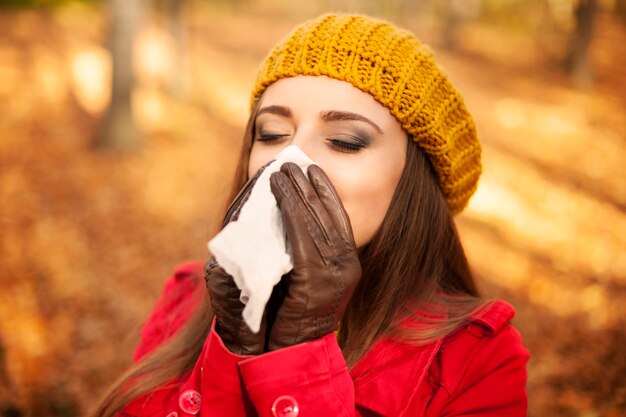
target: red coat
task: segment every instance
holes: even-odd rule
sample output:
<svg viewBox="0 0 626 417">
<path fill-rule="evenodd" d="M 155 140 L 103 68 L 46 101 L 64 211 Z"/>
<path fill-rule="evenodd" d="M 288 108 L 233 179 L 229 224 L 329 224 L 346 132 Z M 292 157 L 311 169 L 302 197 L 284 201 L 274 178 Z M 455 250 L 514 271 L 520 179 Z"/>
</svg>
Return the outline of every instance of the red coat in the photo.
<svg viewBox="0 0 626 417">
<path fill-rule="evenodd" d="M 165 389 L 135 401 L 122 411 L 121 416 L 144 416 L 179 417 L 192 415 L 230 417 L 257 416 L 263 417 L 390 416 L 396 417 L 409 416 L 439 417 L 444 416 L 525 416 L 527 407 L 525 366 L 529 356 L 521 341 L 519 333 L 508 323 L 515 313 L 509 304 L 498 301 L 491 304 L 474 316 L 470 324 L 442 340 L 423 346 L 413 346 L 386 339 L 379 340 L 351 371 L 347 367 L 335 337 L 331 334 L 317 340 L 257 356 L 238 356 L 227 350 L 213 328 L 209 335 L 193 371 Z M 184 323 L 191 308 L 189 295 L 198 283 L 189 276 L 202 272 L 202 263 L 196 262 L 179 266 L 166 285 L 165 291 L 142 332 L 142 339 L 134 358 L 139 359 L 170 336 Z"/>
</svg>

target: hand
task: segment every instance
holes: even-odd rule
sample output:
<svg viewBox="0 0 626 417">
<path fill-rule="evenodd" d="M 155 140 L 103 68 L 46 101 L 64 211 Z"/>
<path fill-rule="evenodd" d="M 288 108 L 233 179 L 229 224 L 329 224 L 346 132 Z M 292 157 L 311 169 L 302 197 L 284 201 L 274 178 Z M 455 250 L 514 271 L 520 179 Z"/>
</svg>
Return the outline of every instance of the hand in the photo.
<svg viewBox="0 0 626 417">
<path fill-rule="evenodd" d="M 208 261 L 205 268 L 205 276 L 206 284 L 210 297 L 213 311 L 216 316 L 216 330 L 225 345 L 231 352 L 241 355 L 259 354 L 263 352 L 265 343 L 266 319 L 262 320 L 260 331 L 256 334 L 252 332 L 244 321 L 242 315 L 244 305 L 240 300 L 240 291 L 235 284 L 233 279 L 217 262 L 213 256 Z M 222 224 L 222 228 L 230 222 L 237 219 L 242 207 L 247 200 L 255 183 L 269 163 L 259 169 L 255 175 L 246 183 L 228 208 Z"/>
<path fill-rule="evenodd" d="M 226 347 L 232 352 L 239 355 L 253 355 L 263 353 L 265 342 L 266 321 L 264 316 L 260 327 L 260 331 L 256 334 L 251 331 L 243 319 L 242 313 L 245 306 L 240 300 L 240 291 L 235 284 L 233 279 L 217 262 L 213 256 L 207 262 L 205 269 L 205 279 L 213 310 L 216 317 L 216 330 Z"/>
<path fill-rule="evenodd" d="M 279 172 L 273 173 L 270 179 L 271 189 L 281 211 L 288 240 L 292 249 L 294 268 L 280 283 L 286 288 L 286 293 L 270 332 L 267 349 L 274 350 L 319 338 L 338 329 L 338 324 L 356 287 L 361 276 L 361 268 L 348 216 L 328 178 L 319 167 L 313 165 L 307 170 L 311 183 L 296 164 L 286 162 Z"/>
</svg>

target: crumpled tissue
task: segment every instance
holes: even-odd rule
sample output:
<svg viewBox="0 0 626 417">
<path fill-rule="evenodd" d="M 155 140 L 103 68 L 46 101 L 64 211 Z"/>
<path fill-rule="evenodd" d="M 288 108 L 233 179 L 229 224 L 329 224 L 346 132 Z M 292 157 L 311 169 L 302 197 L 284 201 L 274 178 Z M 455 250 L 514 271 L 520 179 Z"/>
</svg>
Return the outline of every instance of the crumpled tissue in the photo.
<svg viewBox="0 0 626 417">
<path fill-rule="evenodd" d="M 272 173 L 278 171 L 285 162 L 295 162 L 306 174 L 308 166 L 315 163 L 301 149 L 294 145 L 290 145 L 278 154 L 274 162 L 267 166 L 257 180 L 247 200 L 242 207 L 238 219 L 227 224 L 208 244 L 209 250 L 226 272 L 232 276 L 236 285 L 241 291 L 240 299 L 245 305 L 243 312 L 244 321 L 255 334 L 259 331 L 264 309 L 271 295 L 273 287 L 280 281 L 281 277 L 292 269 L 293 265 L 283 226 L 282 217 L 275 198 L 270 189 L 270 177 Z"/>
</svg>

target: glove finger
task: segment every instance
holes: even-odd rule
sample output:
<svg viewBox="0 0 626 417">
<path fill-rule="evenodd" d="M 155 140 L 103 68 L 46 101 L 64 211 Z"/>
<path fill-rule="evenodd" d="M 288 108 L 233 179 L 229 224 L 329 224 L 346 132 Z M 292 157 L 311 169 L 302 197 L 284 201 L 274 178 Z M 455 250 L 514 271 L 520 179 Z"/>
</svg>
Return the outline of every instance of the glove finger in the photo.
<svg viewBox="0 0 626 417">
<path fill-rule="evenodd" d="M 318 165 L 311 165 L 308 169 L 308 175 L 311 183 L 316 192 L 319 199 L 322 203 L 333 222 L 340 236 L 349 248 L 355 248 L 354 237 L 349 217 L 336 191 L 326 173 Z"/>
<path fill-rule="evenodd" d="M 339 243 L 341 238 L 338 232 L 333 220 L 319 198 L 315 190 L 299 166 L 293 163 L 286 163 L 281 166 L 281 172 L 287 174 L 295 187 L 299 198 L 310 213 L 321 231 L 327 245 L 333 247 Z"/>
<path fill-rule="evenodd" d="M 207 262 L 205 269 L 205 278 L 206 286 L 212 298 L 217 298 L 227 303 L 234 308 L 243 309 L 243 303 L 239 300 L 241 291 L 237 287 L 233 279 L 217 262 L 213 255 Z"/>
<path fill-rule="evenodd" d="M 222 223 L 222 228 L 232 221 L 236 221 L 240 213 L 241 209 L 249 197 L 252 190 L 258 179 L 262 173 L 274 160 L 271 160 L 261 167 L 257 171 L 254 176 L 249 179 L 244 185 L 228 208 L 226 214 Z"/>
<path fill-rule="evenodd" d="M 256 334 L 251 331 L 243 320 L 242 315 L 244 304 L 239 300 L 240 292 L 233 280 L 216 261 L 212 256 L 206 264 L 205 278 L 212 308 L 217 320 L 216 329 L 222 340 L 231 352 L 241 355 L 259 354 L 263 352 L 266 330 L 266 319 L 264 314 L 260 327 L 260 331 Z"/>
<path fill-rule="evenodd" d="M 299 195 L 295 185 L 282 171 L 272 173 L 270 180 L 270 188 L 275 197 L 281 213 L 286 234 L 296 263 L 314 261 L 313 256 L 319 257 L 324 261 L 330 258 L 330 247 L 318 221 Z M 311 250 L 316 249 L 317 256 Z"/>
</svg>

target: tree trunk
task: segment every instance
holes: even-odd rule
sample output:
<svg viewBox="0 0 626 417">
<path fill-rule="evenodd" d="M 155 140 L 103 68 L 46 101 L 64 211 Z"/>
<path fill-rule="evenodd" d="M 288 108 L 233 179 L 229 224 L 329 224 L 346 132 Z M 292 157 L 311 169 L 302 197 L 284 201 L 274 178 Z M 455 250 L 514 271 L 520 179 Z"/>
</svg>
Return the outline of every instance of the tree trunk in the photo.
<svg viewBox="0 0 626 417">
<path fill-rule="evenodd" d="M 439 14 L 442 21 L 442 27 L 441 40 L 444 48 L 453 51 L 458 50 L 458 31 L 461 21 L 459 16 L 452 4 L 452 0 L 441 0 L 438 2 L 439 8 Z"/>
<path fill-rule="evenodd" d="M 170 94 L 178 98 L 184 95 L 186 88 L 188 63 L 186 49 L 187 34 L 185 28 L 183 20 L 183 15 L 185 0 L 165 0 L 165 11 L 168 30 L 172 37 L 174 46 L 174 63 L 172 68 L 168 77 L 167 89 Z"/>
<path fill-rule="evenodd" d="M 579 0 L 575 10 L 576 28 L 572 40 L 567 60 L 567 69 L 574 82 L 580 86 L 585 87 L 589 86 L 592 82 L 592 74 L 588 59 L 588 52 L 592 39 L 594 24 L 594 19 L 597 9 L 597 0 Z"/>
<path fill-rule="evenodd" d="M 614 4 L 614 11 L 618 17 L 622 20 L 623 23 L 626 23 L 626 0 L 616 0 Z"/>
<path fill-rule="evenodd" d="M 95 145 L 99 148 L 125 150 L 137 148 L 141 143 L 141 135 L 133 119 L 131 99 L 134 80 L 132 63 L 133 53 L 133 45 L 141 20 L 143 8 L 143 0 L 110 0 L 110 4 L 112 13 L 110 35 L 110 45 L 113 62 L 113 73 L 111 101 L 107 112 L 96 138 Z"/>
<path fill-rule="evenodd" d="M 11 383 L 6 364 L 6 353 L 3 341 L 0 334 L 0 417 L 18 417 L 22 416 L 22 413 L 15 402 L 16 394 Z"/>
</svg>

